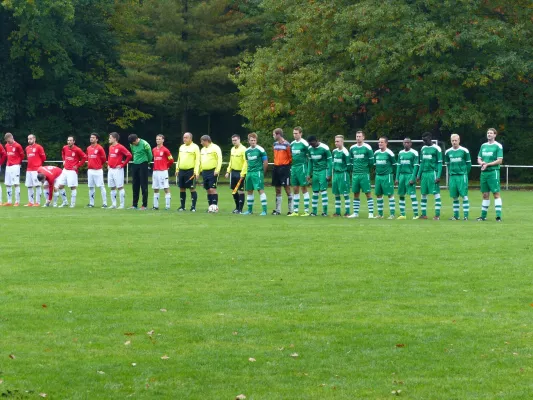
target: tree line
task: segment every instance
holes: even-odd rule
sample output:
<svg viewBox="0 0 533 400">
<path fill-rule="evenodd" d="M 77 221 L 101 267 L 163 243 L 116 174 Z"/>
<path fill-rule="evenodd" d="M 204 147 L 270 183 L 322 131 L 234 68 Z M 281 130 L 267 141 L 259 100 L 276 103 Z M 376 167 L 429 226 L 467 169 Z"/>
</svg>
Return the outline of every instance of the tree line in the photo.
<svg viewBox="0 0 533 400">
<path fill-rule="evenodd" d="M 505 163 L 530 164 L 533 150 L 533 84 L 533 6 L 526 0 L 507 2 L 488 0 L 396 0 L 380 2 L 369 0 L 121 0 L 5 0 L 0 3 L 0 125 L 3 131 L 13 131 L 20 142 L 29 131 L 36 134 L 54 156 L 64 143 L 66 135 L 73 134 L 86 141 L 90 132 L 133 132 L 150 139 L 162 132 L 170 147 L 179 145 L 183 131 L 210 135 L 224 147 L 229 147 L 231 134 L 256 131 L 268 143 L 272 129 L 279 126 L 290 132 L 297 125 L 327 141 L 339 133 L 353 136 L 357 129 L 364 129 L 370 139 L 385 134 L 391 138 L 418 137 L 426 130 L 445 142 L 453 131 L 460 134 L 465 145 L 475 152 L 483 141 L 487 127 L 497 128 L 506 151 Z"/>
</svg>

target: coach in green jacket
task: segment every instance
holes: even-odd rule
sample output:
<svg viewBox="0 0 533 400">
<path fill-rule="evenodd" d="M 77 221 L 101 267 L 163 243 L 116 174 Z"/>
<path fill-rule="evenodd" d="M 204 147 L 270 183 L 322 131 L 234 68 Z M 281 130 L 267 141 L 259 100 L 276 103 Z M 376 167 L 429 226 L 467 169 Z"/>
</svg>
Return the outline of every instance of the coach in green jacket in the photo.
<svg viewBox="0 0 533 400">
<path fill-rule="evenodd" d="M 141 139 L 135 134 L 129 134 L 128 139 L 133 157 L 132 176 L 133 174 L 133 201 L 131 209 L 138 209 L 139 193 L 140 188 L 142 192 L 142 205 L 141 210 L 146 210 L 148 198 L 148 167 L 153 158 L 151 146 L 145 140 Z"/>
</svg>

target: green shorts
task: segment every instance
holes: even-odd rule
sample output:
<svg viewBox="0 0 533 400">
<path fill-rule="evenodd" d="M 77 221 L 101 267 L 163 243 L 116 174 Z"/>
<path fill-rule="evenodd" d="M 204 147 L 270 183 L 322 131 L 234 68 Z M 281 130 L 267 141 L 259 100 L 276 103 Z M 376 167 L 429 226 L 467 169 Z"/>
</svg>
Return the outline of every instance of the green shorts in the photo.
<svg viewBox="0 0 533 400">
<path fill-rule="evenodd" d="M 393 178 L 391 173 L 387 175 L 376 175 L 375 184 L 375 194 L 378 196 L 386 195 L 387 196 L 392 196 L 394 193 L 394 183 Z"/>
<path fill-rule="evenodd" d="M 435 183 L 436 177 L 436 171 L 429 171 L 427 172 L 422 172 L 421 177 L 421 194 L 424 195 L 432 194 L 432 195 L 440 193 L 440 188 L 439 184 Z"/>
<path fill-rule="evenodd" d="M 464 175 L 451 175 L 449 178 L 449 189 L 450 197 L 453 198 L 464 197 L 468 195 L 468 178 L 466 174 Z"/>
<path fill-rule="evenodd" d="M 291 186 L 296 187 L 294 186 L 299 186 L 303 187 L 308 185 L 307 178 L 307 168 L 306 164 L 301 166 L 292 166 L 291 170 L 291 174 L 290 178 Z"/>
<path fill-rule="evenodd" d="M 264 190 L 264 175 L 263 171 L 254 171 L 252 172 L 248 172 L 245 179 L 245 190 L 247 191 L 260 190 Z"/>
<path fill-rule="evenodd" d="M 480 183 L 481 193 L 485 193 L 489 192 L 496 193 L 500 192 L 500 170 L 493 170 L 491 171 L 482 171 L 480 177 Z"/>
<path fill-rule="evenodd" d="M 355 193 L 359 193 L 361 192 L 366 193 L 370 193 L 371 191 L 370 175 L 368 174 L 354 174 L 352 178 L 352 192 Z"/>
<path fill-rule="evenodd" d="M 415 195 L 416 193 L 416 183 L 411 184 L 409 183 L 411 179 L 412 175 L 410 174 L 400 174 L 398 178 L 398 195 L 400 196 L 411 195 Z"/>
<path fill-rule="evenodd" d="M 328 186 L 328 183 L 326 177 L 326 170 L 322 170 L 324 171 L 318 171 L 313 173 L 312 180 L 312 191 L 315 192 L 323 191 L 327 190 Z"/>
<path fill-rule="evenodd" d="M 348 194 L 350 189 L 349 184 L 349 176 L 347 172 L 334 172 L 332 182 L 332 193 L 337 196 L 339 195 Z"/>
</svg>

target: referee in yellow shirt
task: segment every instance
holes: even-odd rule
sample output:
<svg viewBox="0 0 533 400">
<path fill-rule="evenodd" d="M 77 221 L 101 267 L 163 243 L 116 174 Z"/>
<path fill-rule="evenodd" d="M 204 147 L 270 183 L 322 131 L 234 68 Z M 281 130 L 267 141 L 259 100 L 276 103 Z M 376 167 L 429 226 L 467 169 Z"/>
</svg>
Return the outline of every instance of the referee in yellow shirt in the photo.
<svg viewBox="0 0 533 400">
<path fill-rule="evenodd" d="M 176 175 L 178 178 L 178 185 L 180 189 L 180 199 L 181 205 L 178 211 L 185 211 L 186 193 L 186 189 L 189 189 L 191 193 L 192 205 L 190 211 L 195 212 L 196 210 L 197 194 L 195 186 L 195 182 L 199 175 L 200 167 L 200 151 L 199 146 L 193 143 L 193 135 L 188 132 L 183 135 L 183 143 L 180 147 L 176 164 Z"/>
<path fill-rule="evenodd" d="M 232 137 L 232 143 L 234 147 L 232 147 L 230 160 L 225 177 L 230 179 L 230 188 L 235 192 L 233 196 L 235 204 L 234 214 L 240 214 L 242 211 L 244 203 L 244 180 L 239 183 L 240 177 L 245 178 L 247 166 L 245 155 L 246 147 L 241 144 L 239 135 L 235 134 Z"/>
<path fill-rule="evenodd" d="M 217 183 L 222 164 L 222 153 L 220 147 L 212 142 L 210 136 L 204 134 L 201 139 L 202 148 L 200 152 L 200 156 L 201 160 L 200 164 L 200 168 L 202 175 L 204 188 L 207 190 L 207 197 L 209 206 L 214 205 L 218 205 Z"/>
</svg>

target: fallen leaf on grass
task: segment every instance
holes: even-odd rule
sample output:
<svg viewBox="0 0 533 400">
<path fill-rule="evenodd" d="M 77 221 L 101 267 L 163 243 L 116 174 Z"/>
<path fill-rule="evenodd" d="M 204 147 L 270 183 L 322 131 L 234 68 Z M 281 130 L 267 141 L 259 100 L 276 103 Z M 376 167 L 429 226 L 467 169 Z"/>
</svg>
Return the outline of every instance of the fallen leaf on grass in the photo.
<svg viewBox="0 0 533 400">
<path fill-rule="evenodd" d="M 135 363 L 130 364 L 134 367 L 136 367 L 137 364 Z"/>
<path fill-rule="evenodd" d="M 162 360 L 166 360 L 170 358 L 169 356 L 165 355 L 164 354 L 161 358 Z"/>
<path fill-rule="evenodd" d="M 292 353 L 290 356 L 294 358 L 298 357 L 299 356 L 298 353 Z"/>
<path fill-rule="evenodd" d="M 163 312 L 167 312 L 167 309 L 163 308 L 161 308 L 160 311 Z"/>
<path fill-rule="evenodd" d="M 240 394 L 236 396 L 235 399 L 236 400 L 242 400 L 246 399 L 246 396 L 244 394 Z"/>
<path fill-rule="evenodd" d="M 3 380 L 1 378 L 0 380 L 0 384 L 3 384 Z"/>
<path fill-rule="evenodd" d="M 278 348 L 279 351 L 283 351 L 284 349 L 284 347 L 282 347 Z"/>
<path fill-rule="evenodd" d="M 131 344 L 131 341 L 129 340 L 125 342 L 124 341 L 124 345 L 126 345 L 126 346 Z"/>
<path fill-rule="evenodd" d="M 39 396 L 44 398 L 48 396 L 47 395 L 46 393 L 39 393 Z"/>
<path fill-rule="evenodd" d="M 256 359 L 251 357 L 247 360 L 251 362 L 256 362 Z"/>
<path fill-rule="evenodd" d="M 106 373 L 103 371 L 97 371 L 98 374 L 103 375 Z"/>
<path fill-rule="evenodd" d="M 405 344 L 396 344 L 397 349 L 398 348 L 402 348 L 405 347 Z"/>
<path fill-rule="evenodd" d="M 9 357 L 11 359 L 15 359 L 16 358 L 14 354 L 10 354 Z"/>
<path fill-rule="evenodd" d="M 42 308 L 47 308 L 47 305 L 46 304 L 42 304 Z"/>
<path fill-rule="evenodd" d="M 151 330 L 147 332 L 147 335 L 151 336 L 156 332 L 153 330 Z"/>
<path fill-rule="evenodd" d="M 232 334 L 236 336 L 237 334 L 238 336 L 238 332 L 236 331 L 232 332 Z"/>
<path fill-rule="evenodd" d="M 129 332 L 125 332 L 124 335 L 128 336 L 132 336 L 136 334 L 135 333 Z"/>
<path fill-rule="evenodd" d="M 390 393 L 397 396 L 399 396 L 401 394 L 401 390 L 394 390 Z"/>
</svg>

